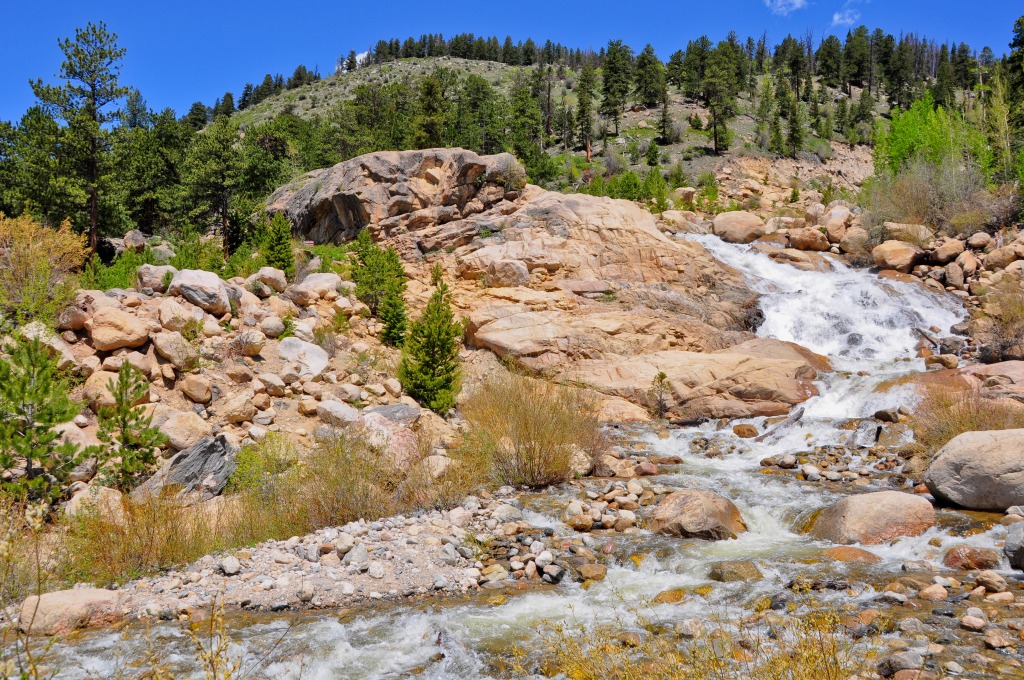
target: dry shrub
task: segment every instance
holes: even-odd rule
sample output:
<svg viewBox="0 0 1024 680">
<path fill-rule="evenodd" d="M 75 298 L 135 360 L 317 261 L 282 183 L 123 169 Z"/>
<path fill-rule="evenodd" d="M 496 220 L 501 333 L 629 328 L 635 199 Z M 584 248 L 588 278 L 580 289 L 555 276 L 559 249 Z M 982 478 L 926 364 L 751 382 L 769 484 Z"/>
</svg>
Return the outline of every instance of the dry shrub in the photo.
<svg viewBox="0 0 1024 680">
<path fill-rule="evenodd" d="M 735 635 L 720 631 L 685 643 L 671 634 L 642 632 L 627 643 L 621 627 L 569 627 L 564 624 L 543 628 L 539 662 L 527 661 L 532 656 L 522 650 L 517 651 L 514 671 L 524 677 L 540 668 L 545 677 L 565 677 L 574 680 L 724 680 L 844 680 L 855 675 L 866 663 L 865 657 L 846 636 L 838 614 L 834 612 L 820 612 L 776 622 L 764 633 L 742 629 Z M 657 627 L 644 624 L 649 632 Z"/>
<path fill-rule="evenodd" d="M 60 567 L 67 582 L 92 582 L 101 585 L 124 582 L 156 571 L 187 563 L 215 550 L 227 542 L 228 537 L 221 533 L 221 515 L 199 505 L 188 505 L 172 495 L 154 495 L 141 501 L 125 498 L 118 509 L 104 507 L 100 504 L 90 505 L 81 512 L 64 520 L 63 532 L 67 550 L 67 557 Z"/>
<path fill-rule="evenodd" d="M 53 566 L 61 557 L 59 542 L 53 540 L 44 532 L 41 521 L 46 511 L 37 505 L 31 505 L 0 495 L 0 608 L 19 603 L 29 595 L 52 589 L 58 582 Z"/>
<path fill-rule="evenodd" d="M 958 435 L 965 432 L 1024 428 L 1024 407 L 1010 402 L 985 398 L 976 390 L 956 391 L 941 387 L 928 388 L 916 409 L 912 421 L 916 442 L 925 454 L 932 454 Z"/>
<path fill-rule="evenodd" d="M 1024 290 L 1020 281 L 1013 277 L 1007 275 L 990 289 L 985 298 L 987 304 L 985 309 L 990 312 L 990 317 L 993 322 L 992 339 L 989 345 L 1001 355 L 1020 345 L 1024 339 Z"/>
<path fill-rule="evenodd" d="M 71 302 L 75 288 L 73 273 L 86 261 L 85 236 L 75 235 L 67 221 L 56 230 L 45 227 L 28 216 L 8 218 L 0 214 L 0 312 L 20 323 L 33 320 L 39 320 L 49 323 Z"/>
<path fill-rule="evenodd" d="M 472 427 L 458 455 L 482 460 L 491 479 L 499 483 L 535 487 L 564 482 L 572 478 L 575 462 L 582 456 L 594 457 L 603 450 L 605 443 L 600 427 L 596 400 L 583 391 L 569 386 L 554 384 L 510 372 L 492 375 L 472 393 L 460 408 Z"/>
</svg>

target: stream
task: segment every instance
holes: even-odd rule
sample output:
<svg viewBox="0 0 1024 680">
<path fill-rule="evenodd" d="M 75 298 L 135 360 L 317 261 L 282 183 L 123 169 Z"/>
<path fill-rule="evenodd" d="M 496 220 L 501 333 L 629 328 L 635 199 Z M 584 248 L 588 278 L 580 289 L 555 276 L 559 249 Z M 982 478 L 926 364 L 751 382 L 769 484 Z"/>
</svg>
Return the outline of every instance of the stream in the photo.
<svg viewBox="0 0 1024 680">
<path fill-rule="evenodd" d="M 734 541 L 683 541 L 642 532 L 614 535 L 616 560 L 603 581 L 586 588 L 567 579 L 559 586 L 524 591 L 495 602 L 493 593 L 443 604 L 397 605 L 347 614 L 327 613 L 237 617 L 230 625 L 236 654 L 244 655 L 246 665 L 257 665 L 266 654 L 271 660 L 256 675 L 271 678 L 398 678 L 415 673 L 424 678 L 481 678 L 495 675 L 493 661 L 517 645 L 531 645 L 538 626 L 562 620 L 585 625 L 614 623 L 626 630 L 636 623 L 637 605 L 659 622 L 739 616 L 749 613 L 760 599 L 781 592 L 792 578 L 848 579 L 860 583 L 884 583 L 897 577 L 905 560 L 941 561 L 942 551 L 960 543 L 992 548 L 1005 530 L 1000 527 L 963 538 L 945 521 L 920 536 L 870 548 L 883 561 L 869 566 L 812 559 L 827 545 L 802 535 L 799 530 L 813 511 L 837 500 L 850 488 L 800 481 L 793 475 L 764 475 L 760 461 L 768 456 L 848 443 L 854 431 L 842 426 L 845 420 L 872 416 L 877 410 L 912 403 L 913 389 L 904 385 L 880 392 L 879 386 L 925 368 L 916 355 L 916 328 L 939 327 L 943 335 L 966 315 L 955 297 L 933 294 L 920 285 L 890 281 L 837 263 L 831 272 L 805 272 L 774 261 L 749 247 L 726 244 L 712 236 L 687 236 L 745 275 L 750 287 L 763 295 L 761 336 L 794 342 L 830 358 L 836 372 L 820 377 L 819 395 L 805 402 L 803 419 L 763 441 L 742 440 L 712 424 L 673 430 L 666 439 L 653 432 L 636 435 L 656 454 L 680 456 L 684 462 L 649 480 L 668 487 L 707 489 L 726 496 L 738 506 L 750 530 Z M 117 631 L 84 634 L 51 650 L 66 666 L 60 677 L 111 677 L 117 664 L 144 656 L 148 643 L 137 625 L 128 633 Z M 709 585 L 708 562 L 739 559 L 755 561 L 765 577 L 758 582 L 716 583 L 708 595 L 648 608 L 647 602 L 663 590 Z M 561 510 L 580 490 L 570 486 L 522 498 L 532 525 L 553 527 L 561 536 L 574 533 L 559 520 Z M 154 624 L 149 635 L 166 663 L 187 676 L 189 640 L 176 624 Z M 866 584 L 857 590 L 819 593 L 817 603 L 869 601 L 878 591 Z M 711 438 L 725 451 L 719 458 L 691 449 L 692 441 Z M 857 449 L 852 447 L 851 469 L 858 466 Z M 942 549 L 928 544 L 934 537 L 942 537 Z M 765 429 L 761 418 L 746 421 Z M 597 548 L 607 539 L 595 536 Z"/>
</svg>

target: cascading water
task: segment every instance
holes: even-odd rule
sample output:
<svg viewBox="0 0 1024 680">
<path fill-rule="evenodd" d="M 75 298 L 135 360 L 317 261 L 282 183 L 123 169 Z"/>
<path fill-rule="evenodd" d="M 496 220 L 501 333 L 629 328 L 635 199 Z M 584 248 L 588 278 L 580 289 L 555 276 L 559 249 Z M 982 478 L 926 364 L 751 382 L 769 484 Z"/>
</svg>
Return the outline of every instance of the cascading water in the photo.
<svg viewBox="0 0 1024 680">
<path fill-rule="evenodd" d="M 820 564 L 802 558 L 823 546 L 798 533 L 800 518 L 839 497 L 824 486 L 794 482 L 793 478 L 759 474 L 759 461 L 768 455 L 805 451 L 815 446 L 845 444 L 852 432 L 836 426 L 840 420 L 869 416 L 878 409 L 903 404 L 912 396 L 902 389 L 878 391 L 885 381 L 924 368 L 915 355 L 917 340 L 914 329 L 936 326 L 945 332 L 964 315 L 953 299 L 928 292 L 922 286 L 883 280 L 874 275 L 835 263 L 831 272 L 804 272 L 777 262 L 751 248 L 726 244 L 711 236 L 689 236 L 745 275 L 749 286 L 760 293 L 764 321 L 757 334 L 797 343 L 829 358 L 837 372 L 821 377 L 820 395 L 806 402 L 803 418 L 765 441 L 740 440 L 709 425 L 674 431 L 667 440 L 651 435 L 648 441 L 656 452 L 681 456 L 685 462 L 674 472 L 652 480 L 670 487 L 710 489 L 727 496 L 739 506 L 750 531 L 729 542 L 681 541 L 642 533 L 616 536 L 618 555 L 644 555 L 638 565 L 626 558 L 610 568 L 606 580 L 589 588 L 565 582 L 556 589 L 519 595 L 498 606 L 477 601 L 417 610 L 395 606 L 381 612 L 366 612 L 340 623 L 334 616 L 292 616 L 291 629 L 283 619 L 238 627 L 237 649 L 252 663 L 280 639 L 272 654 L 277 660 L 260 673 L 270 678 L 393 678 L 416 672 L 426 678 L 487 677 L 489 659 L 533 638 L 536 626 L 569 618 L 578 623 L 631 625 L 637 608 L 662 590 L 708 584 L 708 562 L 730 559 L 755 560 L 765 577 L 757 582 L 716 584 L 712 594 L 645 610 L 645 615 L 667 621 L 739 613 L 798 575 L 841 577 L 852 567 L 837 563 Z M 56 652 L 75 661 L 66 677 L 111 674 L 113 648 L 124 658 L 143 656 L 145 646 L 137 636 L 125 642 L 118 633 L 88 635 L 75 644 L 58 644 Z M 922 536 L 872 548 L 884 560 L 870 569 L 895 573 L 904 559 L 928 557 L 928 540 L 942 532 L 935 528 Z M 720 438 L 729 450 L 718 459 L 690 452 L 691 441 L 707 437 Z M 180 650 L 187 642 L 176 628 L 166 625 L 155 627 L 156 646 Z M 536 503 L 527 516 L 571 534 L 550 509 L 551 503 Z M 961 539 L 973 545 L 992 545 L 992 533 Z M 555 491 L 547 497 L 576 491 Z M 565 507 L 567 496 L 554 505 Z M 874 594 L 868 587 L 860 597 Z"/>
</svg>

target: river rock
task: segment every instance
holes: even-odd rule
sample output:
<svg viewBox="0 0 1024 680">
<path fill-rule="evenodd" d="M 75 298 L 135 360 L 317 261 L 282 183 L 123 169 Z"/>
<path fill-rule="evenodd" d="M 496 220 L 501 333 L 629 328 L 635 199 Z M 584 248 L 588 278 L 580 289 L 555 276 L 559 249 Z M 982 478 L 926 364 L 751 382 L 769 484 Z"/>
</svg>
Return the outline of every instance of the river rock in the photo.
<svg viewBox="0 0 1024 680">
<path fill-rule="evenodd" d="M 94 348 L 98 351 L 111 351 L 123 348 L 135 348 L 145 344 L 149 337 L 149 329 L 147 324 L 128 312 L 112 307 L 104 307 L 97 310 L 85 324 L 85 328 L 89 333 Z"/>
<path fill-rule="evenodd" d="M 832 559 L 839 562 L 848 563 L 874 564 L 883 561 L 880 557 L 868 551 L 851 546 L 836 546 L 825 550 L 825 554 Z"/>
<path fill-rule="evenodd" d="M 917 536 L 936 523 L 935 512 L 930 502 L 922 497 L 896 491 L 882 491 L 849 496 L 826 508 L 816 517 L 809 533 L 816 538 L 840 544 L 860 543 L 867 545 L 874 545 L 899 536 Z"/>
<path fill-rule="evenodd" d="M 824 252 L 829 250 L 831 246 L 828 237 L 817 228 L 811 227 L 802 227 L 804 228 L 792 229 L 787 232 L 791 247 L 802 251 L 811 251 Z"/>
<path fill-rule="evenodd" d="M 936 453 L 925 475 L 924 481 L 933 495 L 942 501 L 975 510 L 1002 510 L 1020 503 L 1024 497 L 1024 429 L 965 432 L 957 436 Z"/>
<path fill-rule="evenodd" d="M 994 569 L 999 567 L 1000 557 L 996 551 L 989 549 L 963 545 L 950 548 L 944 555 L 943 562 L 946 566 L 953 569 L 972 570 Z"/>
<path fill-rule="evenodd" d="M 912 244 L 897 240 L 888 240 L 872 249 L 872 256 L 876 266 L 885 269 L 893 270 L 904 273 L 909 273 L 917 262 L 923 257 L 923 251 Z"/>
<path fill-rule="evenodd" d="M 724 241 L 742 244 L 750 243 L 763 236 L 767 231 L 763 220 L 755 214 L 745 211 L 728 211 L 717 214 L 713 221 L 712 232 Z"/>
<path fill-rule="evenodd" d="M 712 492 L 700 490 L 679 490 L 664 497 L 651 515 L 649 527 L 652 532 L 678 536 L 684 538 L 696 538 L 708 540 L 721 540 L 735 537 L 739 533 L 745 532 L 747 528 L 737 507 L 729 500 Z"/>
<path fill-rule="evenodd" d="M 119 621 L 122 616 L 119 605 L 119 595 L 116 591 L 94 588 L 77 588 L 30 596 L 21 605 L 19 617 L 19 627 L 25 634 L 49 636 L 65 635 L 81 628 L 113 624 Z"/>
<path fill-rule="evenodd" d="M 207 312 L 216 316 L 220 316 L 230 311 L 230 299 L 226 284 L 214 273 L 201 270 L 180 270 L 173 278 L 167 291 L 168 295 L 180 296 Z"/>
<path fill-rule="evenodd" d="M 713 564 L 710 571 L 709 576 L 712 580 L 722 582 L 751 581 L 763 578 L 763 575 L 754 563 L 747 561 L 724 561 Z"/>
<path fill-rule="evenodd" d="M 1024 570 L 1024 523 L 1017 523 L 1012 525 L 1008 528 L 1003 550 L 1009 561 L 1011 566 L 1016 569 Z"/>
</svg>

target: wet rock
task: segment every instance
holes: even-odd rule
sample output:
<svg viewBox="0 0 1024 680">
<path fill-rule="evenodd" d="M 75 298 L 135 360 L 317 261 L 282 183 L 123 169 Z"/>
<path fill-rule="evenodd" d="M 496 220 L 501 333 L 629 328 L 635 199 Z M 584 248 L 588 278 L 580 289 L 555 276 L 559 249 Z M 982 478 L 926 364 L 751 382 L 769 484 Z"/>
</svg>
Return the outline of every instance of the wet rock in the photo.
<svg viewBox="0 0 1024 680">
<path fill-rule="evenodd" d="M 905 651 L 893 655 L 884 660 L 876 667 L 879 674 L 886 678 L 894 676 L 897 672 L 905 670 L 914 670 L 921 669 L 924 665 L 924 659 L 921 653 L 916 651 Z"/>
<path fill-rule="evenodd" d="M 759 433 L 756 427 L 750 424 L 738 424 L 733 427 L 732 430 L 737 437 L 745 439 L 757 437 Z"/>
<path fill-rule="evenodd" d="M 713 564 L 708 577 L 715 581 L 724 582 L 749 581 L 761 579 L 763 575 L 754 563 L 747 561 L 724 561 Z"/>
<path fill-rule="evenodd" d="M 581 578 L 587 581 L 603 581 L 607 574 L 607 567 L 599 564 L 583 564 L 578 569 Z"/>
<path fill-rule="evenodd" d="M 745 532 L 747 528 L 737 507 L 727 499 L 711 492 L 700 490 L 681 490 L 667 495 L 657 506 L 651 517 L 649 527 L 652 532 L 678 536 L 684 538 L 698 538 L 708 540 L 721 540 L 735 537 L 739 533 Z"/>
<path fill-rule="evenodd" d="M 815 519 L 810 531 L 811 536 L 841 544 L 861 543 L 867 545 L 877 544 L 899 536 L 917 536 L 936 523 L 935 511 L 927 500 L 919 496 L 895 491 L 882 491 L 850 496 L 823 510 Z"/>
<path fill-rule="evenodd" d="M 77 588 L 30 596 L 21 604 L 18 627 L 26 634 L 50 636 L 65 635 L 81 628 L 112 624 L 120 620 L 122 616 L 119 605 L 119 594 L 115 591 L 93 588 Z"/>
<path fill-rule="evenodd" d="M 1024 522 L 1011 525 L 1008 529 L 1003 550 L 1008 558 L 1011 565 L 1013 568 L 1024 570 Z"/>
<path fill-rule="evenodd" d="M 755 214 L 745 211 L 728 211 L 717 214 L 713 221 L 712 232 L 723 240 L 732 243 L 746 244 L 754 241 L 764 235 L 767 231 L 764 222 Z"/>
<path fill-rule="evenodd" d="M 968 570 L 991 569 L 998 568 L 1000 561 L 1000 555 L 994 550 L 963 545 L 950 548 L 944 555 L 943 562 L 946 566 L 953 569 Z"/>
<path fill-rule="evenodd" d="M 1009 586 L 1005 578 L 1004 578 L 996 572 L 991 570 L 984 570 L 979 573 L 976 578 L 977 585 L 984 587 L 987 592 L 992 593 L 1004 593 L 1009 590 Z"/>
<path fill-rule="evenodd" d="M 1024 458 L 1019 454 L 1024 448 L 1024 429 L 966 432 L 957 436 L 936 453 L 925 476 L 925 483 L 936 498 L 962 507 L 979 510 L 1003 510 L 1019 503 L 1024 496 Z"/>
<path fill-rule="evenodd" d="M 837 546 L 826 550 L 825 554 L 831 558 L 839 562 L 850 563 L 872 564 L 880 562 L 881 558 L 871 552 L 858 548 L 850 546 Z"/>
</svg>

